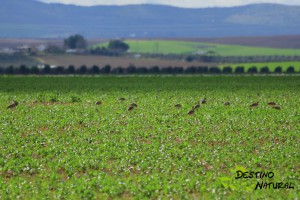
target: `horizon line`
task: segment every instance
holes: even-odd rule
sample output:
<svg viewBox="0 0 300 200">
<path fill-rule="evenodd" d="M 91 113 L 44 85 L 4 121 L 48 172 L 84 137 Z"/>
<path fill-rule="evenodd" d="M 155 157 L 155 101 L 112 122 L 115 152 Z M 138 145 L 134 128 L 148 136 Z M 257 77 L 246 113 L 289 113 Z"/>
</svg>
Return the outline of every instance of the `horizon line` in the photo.
<svg viewBox="0 0 300 200">
<path fill-rule="evenodd" d="M 255 5 L 272 5 L 291 6 L 300 6 L 300 5 L 294 4 L 275 3 L 268 3 L 264 2 L 260 3 L 249 3 L 237 5 L 227 6 L 213 6 L 195 7 L 185 7 L 167 4 L 151 3 L 138 3 L 120 4 L 100 4 L 88 5 L 84 5 L 72 3 L 68 3 L 52 2 L 45 2 L 42 0 L 33 0 L 41 3 L 50 4 L 55 4 L 72 6 L 89 7 L 108 6 L 114 6 L 118 7 L 129 6 L 138 6 L 145 5 L 162 6 L 178 8 L 189 9 L 196 9 L 215 8 L 231 8 L 248 6 Z"/>
</svg>

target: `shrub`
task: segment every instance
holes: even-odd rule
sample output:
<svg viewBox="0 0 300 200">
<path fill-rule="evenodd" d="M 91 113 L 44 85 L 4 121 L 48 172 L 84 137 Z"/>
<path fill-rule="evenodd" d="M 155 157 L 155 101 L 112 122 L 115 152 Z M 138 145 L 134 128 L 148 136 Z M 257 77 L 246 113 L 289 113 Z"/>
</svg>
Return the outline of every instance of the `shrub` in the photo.
<svg viewBox="0 0 300 200">
<path fill-rule="evenodd" d="M 295 73 L 295 68 L 292 66 L 291 66 L 287 68 L 286 73 Z"/>
<path fill-rule="evenodd" d="M 53 70 L 54 74 L 64 74 L 64 67 L 60 66 L 57 67 Z"/>
<path fill-rule="evenodd" d="M 171 74 L 173 72 L 173 68 L 171 67 L 165 67 L 161 68 L 160 72 L 163 74 Z"/>
<path fill-rule="evenodd" d="M 197 70 L 196 67 L 192 66 L 188 67 L 187 67 L 184 72 L 187 74 L 195 74 Z"/>
<path fill-rule="evenodd" d="M 148 71 L 149 73 L 153 74 L 157 74 L 161 71 L 160 70 L 158 66 L 155 66 L 151 67 Z"/>
<path fill-rule="evenodd" d="M 5 67 L 4 73 L 7 74 L 11 75 L 15 73 L 15 70 L 13 66 L 12 65 L 10 66 L 6 68 Z"/>
<path fill-rule="evenodd" d="M 19 69 L 19 73 L 23 75 L 29 74 L 29 70 L 26 65 L 21 65 Z"/>
<path fill-rule="evenodd" d="M 50 65 L 45 65 L 42 71 L 44 75 L 45 74 L 50 74 L 51 73 L 51 69 Z"/>
<path fill-rule="evenodd" d="M 248 70 L 248 73 L 257 73 L 258 72 L 257 67 L 253 66 L 254 67 L 250 67 Z"/>
<path fill-rule="evenodd" d="M 260 69 L 260 73 L 266 74 L 271 72 L 270 71 L 268 67 L 266 65 L 265 67 L 263 67 Z"/>
<path fill-rule="evenodd" d="M 69 66 L 66 71 L 67 71 L 68 74 L 74 74 L 75 72 L 75 67 L 73 65 L 69 65 Z"/>
<path fill-rule="evenodd" d="M 183 74 L 184 70 L 183 67 L 176 67 L 174 68 L 173 69 L 173 73 L 178 74 Z"/>
<path fill-rule="evenodd" d="M 118 68 L 114 68 L 112 71 L 113 74 L 123 74 L 124 73 L 124 69 L 121 67 L 116 67 Z"/>
<path fill-rule="evenodd" d="M 90 69 L 91 74 L 99 74 L 100 73 L 100 69 L 97 65 L 93 65 L 95 66 L 92 66 L 91 71 Z"/>
<path fill-rule="evenodd" d="M 233 72 L 232 68 L 228 66 L 229 67 L 224 67 L 223 69 L 223 73 L 228 74 L 232 73 Z"/>
<path fill-rule="evenodd" d="M 210 67 L 209 69 L 209 73 L 216 74 L 221 73 L 221 69 L 217 67 Z"/>
<path fill-rule="evenodd" d="M 32 66 L 34 67 L 30 68 L 30 74 L 39 74 L 39 68 L 36 66 Z"/>
<path fill-rule="evenodd" d="M 245 71 L 245 70 L 243 66 L 239 66 L 235 68 L 235 73 L 239 73 L 238 74 L 246 72 Z"/>
<path fill-rule="evenodd" d="M 111 66 L 109 65 L 105 65 L 100 71 L 100 73 L 105 74 L 109 74 L 111 71 Z"/>
<path fill-rule="evenodd" d="M 84 65 L 83 65 L 78 69 L 78 73 L 81 74 L 86 74 L 87 72 L 87 67 Z"/>
<path fill-rule="evenodd" d="M 129 45 L 126 43 L 120 40 L 111 40 L 108 45 L 108 49 L 119 52 L 125 52 L 129 49 Z"/>
<path fill-rule="evenodd" d="M 189 55 L 189 57 L 188 55 L 185 59 L 186 62 L 192 62 L 194 59 L 194 57 Z"/>
<path fill-rule="evenodd" d="M 130 65 L 125 71 L 126 71 L 126 73 L 130 74 L 134 74 L 136 71 L 136 67 L 134 65 Z"/>
<path fill-rule="evenodd" d="M 196 72 L 198 73 L 202 73 L 200 74 L 204 73 L 208 73 L 208 68 L 209 67 L 205 66 L 200 67 L 202 66 L 198 67 Z"/>
<path fill-rule="evenodd" d="M 148 73 L 148 69 L 145 67 L 140 67 L 136 68 L 136 73 L 139 74 L 147 74 Z"/>
<path fill-rule="evenodd" d="M 282 67 L 279 66 L 275 68 L 274 73 L 282 73 Z"/>
</svg>

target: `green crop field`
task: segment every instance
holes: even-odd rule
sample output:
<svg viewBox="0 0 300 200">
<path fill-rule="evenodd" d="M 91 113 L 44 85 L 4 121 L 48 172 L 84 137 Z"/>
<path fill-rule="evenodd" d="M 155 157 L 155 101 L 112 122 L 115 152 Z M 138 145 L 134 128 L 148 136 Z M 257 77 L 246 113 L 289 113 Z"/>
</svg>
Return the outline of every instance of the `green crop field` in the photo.
<svg viewBox="0 0 300 200">
<path fill-rule="evenodd" d="M 276 55 L 289 56 L 300 55 L 300 50 L 292 49 L 283 49 L 269 48 L 255 47 L 232 45 L 225 45 L 208 43 L 190 42 L 181 41 L 159 40 L 124 40 L 130 47 L 130 52 L 137 53 L 151 53 L 174 54 L 183 54 L 194 53 L 203 54 L 207 53 L 211 51 L 215 52 L 217 55 L 226 56 L 265 56 Z M 92 48 L 100 46 L 106 46 L 109 44 L 107 43 L 102 43 L 97 45 L 93 45 Z"/>
<path fill-rule="evenodd" d="M 0 84 L 0 199 L 227 199 L 297 199 L 300 195 L 300 95 L 299 91 L 300 81 L 299 77 L 224 77 L 220 76 L 200 77 L 65 77 L 9 77 L 1 76 Z M 205 98 L 207 102 L 196 109 L 191 108 Z M 273 185 L 262 185 L 262 182 L 290 188 L 273 189 Z M 266 178 L 257 174 L 251 178 L 246 178 L 258 172 L 269 174 Z M 128 108 L 131 103 L 136 103 L 137 107 Z M 244 178 L 238 178 L 242 172 L 244 173 Z M 267 102 L 276 102 L 271 107 Z M 258 101 L 258 105 L 249 106 Z M 11 104 L 15 100 L 18 104 Z"/>
</svg>

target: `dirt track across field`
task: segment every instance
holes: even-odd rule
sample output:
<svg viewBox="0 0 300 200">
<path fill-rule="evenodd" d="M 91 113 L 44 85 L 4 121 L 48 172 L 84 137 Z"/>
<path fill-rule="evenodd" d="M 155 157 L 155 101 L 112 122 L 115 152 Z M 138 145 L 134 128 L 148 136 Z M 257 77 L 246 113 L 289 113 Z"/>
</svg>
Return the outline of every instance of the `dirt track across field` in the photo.
<svg viewBox="0 0 300 200">
<path fill-rule="evenodd" d="M 216 38 L 204 38 L 184 39 L 176 39 L 179 40 L 187 41 L 204 42 L 213 43 L 217 44 L 236 45 L 247 46 L 262 47 L 277 48 L 292 49 L 296 49 L 300 48 L 300 35 L 293 35 L 291 36 L 282 36 L 250 37 L 236 37 Z"/>
<path fill-rule="evenodd" d="M 151 66 L 167 67 L 171 66 L 173 67 L 180 66 L 178 67 L 200 66 L 216 66 L 216 64 L 212 63 L 191 62 L 171 60 L 150 59 L 146 58 L 142 58 L 138 59 L 134 58 L 114 57 L 101 56 L 79 55 L 64 55 L 62 56 L 41 56 L 37 57 L 39 61 L 49 65 L 64 66 L 66 67 L 70 65 L 74 65 L 75 67 L 79 67 L 85 65 L 88 67 L 95 65 L 102 67 L 108 64 L 113 68 L 118 67 L 128 67 L 129 65 L 133 65 L 137 67 L 153 67 Z"/>
</svg>

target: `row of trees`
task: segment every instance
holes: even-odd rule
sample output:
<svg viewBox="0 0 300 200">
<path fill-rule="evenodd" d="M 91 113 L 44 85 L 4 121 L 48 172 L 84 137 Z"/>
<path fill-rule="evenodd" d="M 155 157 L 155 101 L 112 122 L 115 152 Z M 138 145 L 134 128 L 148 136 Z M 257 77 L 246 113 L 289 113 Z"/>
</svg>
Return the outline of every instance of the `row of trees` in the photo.
<svg viewBox="0 0 300 200">
<path fill-rule="evenodd" d="M 0 74 L 6 74 L 10 75 L 19 74 L 21 75 L 34 74 L 38 75 L 41 74 L 49 75 L 48 74 L 60 75 L 69 74 L 90 74 L 94 75 L 99 74 L 234 74 L 244 74 L 242 73 L 254 74 L 259 73 L 264 74 L 275 73 L 279 74 L 284 73 L 292 74 L 297 72 L 293 66 L 288 67 L 286 71 L 283 71 L 282 67 L 277 67 L 273 72 L 266 66 L 259 69 L 255 66 L 251 67 L 246 70 L 243 66 L 233 68 L 229 66 L 223 68 L 215 67 L 200 66 L 200 67 L 193 66 L 185 68 L 181 67 L 162 67 L 154 66 L 149 68 L 143 67 L 136 67 L 131 65 L 126 68 L 118 67 L 113 69 L 109 64 L 101 68 L 95 65 L 89 68 L 84 65 L 78 68 L 76 68 L 72 65 L 66 68 L 61 66 L 52 68 L 48 65 L 44 66 L 43 68 L 39 68 L 35 66 L 30 68 L 24 65 L 19 66 L 21 67 L 16 68 L 12 66 L 5 68 L 0 68 Z"/>
<path fill-rule="evenodd" d="M 82 35 L 76 34 L 77 35 L 72 35 L 65 39 L 64 42 L 64 47 L 68 49 L 86 49 L 87 45 L 87 41 L 85 39 Z M 107 49 L 111 51 L 120 52 L 125 52 L 129 49 L 129 45 L 124 42 L 121 40 L 111 40 L 110 42 L 109 40 L 108 46 L 107 48 L 103 47 L 101 48 Z"/>
</svg>

